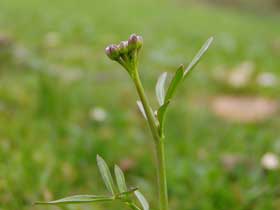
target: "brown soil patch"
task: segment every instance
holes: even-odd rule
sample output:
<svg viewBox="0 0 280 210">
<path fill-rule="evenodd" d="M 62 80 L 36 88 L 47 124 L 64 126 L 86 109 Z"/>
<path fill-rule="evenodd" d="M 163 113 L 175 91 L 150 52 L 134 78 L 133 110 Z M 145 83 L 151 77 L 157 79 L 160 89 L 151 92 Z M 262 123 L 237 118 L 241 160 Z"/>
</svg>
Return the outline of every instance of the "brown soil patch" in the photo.
<svg viewBox="0 0 280 210">
<path fill-rule="evenodd" d="M 213 112 L 218 116 L 226 120 L 238 122 L 258 122 L 272 117 L 277 111 L 279 106 L 278 102 L 274 100 L 261 97 L 245 96 L 220 96 L 214 98 L 211 102 L 211 107 Z"/>
</svg>

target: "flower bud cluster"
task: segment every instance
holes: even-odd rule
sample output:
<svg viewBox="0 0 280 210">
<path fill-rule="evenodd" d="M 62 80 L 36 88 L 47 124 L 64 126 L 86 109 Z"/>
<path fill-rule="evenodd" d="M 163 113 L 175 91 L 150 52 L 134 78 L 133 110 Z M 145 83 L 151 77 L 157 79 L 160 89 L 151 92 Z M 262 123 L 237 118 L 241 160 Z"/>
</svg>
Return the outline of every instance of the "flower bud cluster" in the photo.
<svg viewBox="0 0 280 210">
<path fill-rule="evenodd" d="M 143 45 L 143 39 L 140 35 L 132 34 L 127 41 L 121 41 L 118 45 L 114 44 L 108 46 L 105 50 L 106 53 L 109 58 L 121 64 L 124 68 L 130 72 L 131 71 L 136 67 L 138 60 L 138 58 L 139 52 Z"/>
</svg>

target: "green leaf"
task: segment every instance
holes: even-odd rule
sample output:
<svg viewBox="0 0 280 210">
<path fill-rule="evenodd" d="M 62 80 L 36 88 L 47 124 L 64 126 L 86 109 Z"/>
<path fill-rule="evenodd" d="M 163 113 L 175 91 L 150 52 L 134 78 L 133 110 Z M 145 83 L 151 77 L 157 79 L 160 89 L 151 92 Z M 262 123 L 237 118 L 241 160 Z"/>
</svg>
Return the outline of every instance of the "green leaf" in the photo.
<svg viewBox="0 0 280 210">
<path fill-rule="evenodd" d="M 187 73 L 191 71 L 198 63 L 202 57 L 208 49 L 211 44 L 213 40 L 213 37 L 210 37 L 204 44 L 199 51 L 192 60 L 188 66 L 185 70 L 184 73 L 184 77 L 185 77 Z"/>
<path fill-rule="evenodd" d="M 177 70 L 170 83 L 165 96 L 164 102 L 166 102 L 170 100 L 174 94 L 175 91 L 178 86 L 178 85 L 182 79 L 184 74 L 184 67 L 185 66 L 181 65 L 180 66 Z"/>
<path fill-rule="evenodd" d="M 166 111 L 168 106 L 170 102 L 171 101 L 168 101 L 164 103 L 158 110 L 157 114 L 160 127 L 160 134 L 162 135 L 164 133 L 165 119 Z"/>
<path fill-rule="evenodd" d="M 140 210 L 142 209 L 138 207 L 135 203 L 131 202 L 127 202 L 126 204 L 133 210 Z"/>
<path fill-rule="evenodd" d="M 125 196 L 133 193 L 137 190 L 139 189 L 137 187 L 133 187 L 135 188 L 132 188 L 124 192 L 118 194 L 118 198 L 120 196 Z"/>
<path fill-rule="evenodd" d="M 162 105 L 164 103 L 165 91 L 165 83 L 167 76 L 167 72 L 162 73 L 159 77 L 156 85 L 156 90 L 155 88 L 157 99 L 160 105 Z"/>
<path fill-rule="evenodd" d="M 116 195 L 115 188 L 115 186 L 109 169 L 106 163 L 103 158 L 101 158 L 98 154 L 97 156 L 97 164 L 103 180 L 107 189 L 113 194 L 111 195 Z"/>
<path fill-rule="evenodd" d="M 120 166 L 115 165 L 115 168 L 114 168 L 117 184 L 120 194 L 121 193 L 127 192 L 127 188 L 124 175 L 123 171 L 118 167 Z"/>
<path fill-rule="evenodd" d="M 134 192 L 135 195 L 139 201 L 143 208 L 143 210 L 149 210 L 149 205 L 146 199 L 142 193 L 138 190 Z"/>
<path fill-rule="evenodd" d="M 49 205 L 66 204 L 71 204 L 88 203 L 98 202 L 107 201 L 111 201 L 115 199 L 111 196 L 105 196 L 87 195 L 73 195 L 75 196 L 71 196 L 56 200 L 47 202 L 35 202 L 35 204 L 42 205 Z"/>
<path fill-rule="evenodd" d="M 141 101 L 137 100 L 136 102 L 139 109 L 144 118 L 147 120 L 147 118 L 143 105 Z"/>
</svg>

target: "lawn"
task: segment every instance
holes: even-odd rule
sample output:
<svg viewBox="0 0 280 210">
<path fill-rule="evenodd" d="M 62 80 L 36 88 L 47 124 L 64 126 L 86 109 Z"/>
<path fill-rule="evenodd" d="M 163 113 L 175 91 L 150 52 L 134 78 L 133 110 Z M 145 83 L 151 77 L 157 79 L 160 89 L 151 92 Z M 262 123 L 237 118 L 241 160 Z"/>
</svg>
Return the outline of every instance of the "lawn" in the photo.
<svg viewBox="0 0 280 210">
<path fill-rule="evenodd" d="M 241 11 L 189 4 L 185 1 L 174 1 L 82 0 L 39 1 L 35 0 L 1 0 L 0 5 L 0 210 L 57 209 L 56 207 L 32 206 L 33 201 L 48 200 L 74 194 L 97 194 L 106 192 L 96 166 L 96 155 L 100 154 L 112 166 L 116 163 L 121 165 L 130 186 L 138 186 L 150 201 L 152 209 L 156 209 L 155 172 L 151 136 L 136 106 L 137 94 L 128 76 L 121 67 L 107 58 L 104 52 L 106 45 L 124 40 L 134 31 L 144 37 L 144 49 L 141 57 L 140 68 L 142 80 L 155 108 L 157 104 L 154 95 L 154 87 L 161 71 L 174 72 L 180 63 L 187 64 L 208 37 L 214 36 L 215 41 L 208 53 L 179 90 L 168 114 L 166 144 L 170 205 L 170 209 L 209 210 L 274 210 L 280 208 L 279 187 L 279 170 L 264 170 L 260 160 L 267 151 L 280 156 L 279 112 L 275 111 L 262 118 L 240 120 L 226 114 L 222 116 L 211 107 L 216 99 L 227 96 L 238 98 L 260 98 L 278 103 L 280 87 L 279 79 L 280 59 L 280 16 L 276 14 L 251 14 Z M 227 81 L 232 72 L 242 68 L 250 69 L 250 76 L 240 87 Z M 87 209 L 123 209 L 122 205 L 97 204 L 93 205 L 78 205 L 65 208 L 70 210 Z M 266 85 L 256 82 L 260 75 L 268 72 L 276 82 Z"/>
</svg>

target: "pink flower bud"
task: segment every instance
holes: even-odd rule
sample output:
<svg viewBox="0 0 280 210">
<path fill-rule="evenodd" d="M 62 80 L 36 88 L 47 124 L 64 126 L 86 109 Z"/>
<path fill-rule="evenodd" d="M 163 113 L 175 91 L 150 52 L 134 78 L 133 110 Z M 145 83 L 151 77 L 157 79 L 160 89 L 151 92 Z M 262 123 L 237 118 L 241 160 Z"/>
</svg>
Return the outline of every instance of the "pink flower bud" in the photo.
<svg viewBox="0 0 280 210">
<path fill-rule="evenodd" d="M 137 39 L 137 48 L 141 48 L 143 45 L 143 40 L 142 36 L 139 36 L 138 34 Z"/>
<path fill-rule="evenodd" d="M 111 45 L 107 47 L 106 47 L 105 51 L 108 57 L 113 60 L 117 60 L 118 59 L 120 55 L 120 51 L 118 46 L 113 44 L 114 45 Z"/>
<path fill-rule="evenodd" d="M 128 51 L 128 41 L 124 41 L 120 42 L 119 46 L 119 50 L 121 54 L 126 54 Z"/>
<path fill-rule="evenodd" d="M 137 46 L 138 38 L 136 34 L 133 34 L 129 37 L 128 42 L 128 47 L 129 51 L 131 51 L 137 48 Z"/>
</svg>

